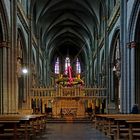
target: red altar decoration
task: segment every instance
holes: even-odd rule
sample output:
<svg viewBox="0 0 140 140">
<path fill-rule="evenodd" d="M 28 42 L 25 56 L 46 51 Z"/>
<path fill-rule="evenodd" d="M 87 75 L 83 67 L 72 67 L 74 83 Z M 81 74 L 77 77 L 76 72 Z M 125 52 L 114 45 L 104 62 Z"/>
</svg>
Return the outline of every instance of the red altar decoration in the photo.
<svg viewBox="0 0 140 140">
<path fill-rule="evenodd" d="M 80 79 L 80 74 L 77 75 L 77 77 L 72 77 L 72 67 L 70 66 L 68 66 L 67 70 L 64 72 L 67 72 L 67 76 L 65 73 L 65 75 L 61 75 L 60 78 L 56 80 L 56 83 L 64 86 L 70 87 L 74 85 L 83 85 L 84 83 L 82 79 Z"/>
</svg>

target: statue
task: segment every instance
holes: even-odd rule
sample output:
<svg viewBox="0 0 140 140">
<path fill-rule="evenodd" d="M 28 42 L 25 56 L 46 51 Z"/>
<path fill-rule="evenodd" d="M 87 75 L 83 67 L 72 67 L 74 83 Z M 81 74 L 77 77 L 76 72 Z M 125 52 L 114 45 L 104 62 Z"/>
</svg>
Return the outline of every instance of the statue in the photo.
<svg viewBox="0 0 140 140">
<path fill-rule="evenodd" d="M 21 60 L 19 57 L 17 60 L 17 68 L 16 72 L 18 77 L 21 77 L 21 71 L 22 67 Z"/>
</svg>

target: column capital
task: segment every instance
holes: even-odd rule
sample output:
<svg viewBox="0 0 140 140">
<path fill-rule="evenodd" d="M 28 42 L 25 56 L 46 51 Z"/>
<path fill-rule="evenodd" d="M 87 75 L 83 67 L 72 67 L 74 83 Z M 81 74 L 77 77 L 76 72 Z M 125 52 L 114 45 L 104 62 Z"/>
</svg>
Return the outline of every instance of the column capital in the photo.
<svg viewBox="0 0 140 140">
<path fill-rule="evenodd" d="M 136 48 L 136 42 L 134 41 L 130 41 L 132 42 L 127 43 L 127 47 L 130 48 Z"/>
<path fill-rule="evenodd" d="M 133 41 L 131 43 L 131 48 L 136 48 L 136 43 L 137 42 Z"/>
<path fill-rule="evenodd" d="M 8 45 L 8 42 L 5 41 L 1 41 L 3 42 L 0 42 L 0 48 L 10 47 Z"/>
<path fill-rule="evenodd" d="M 30 13 L 28 16 L 29 21 L 30 20 L 34 19 L 33 18 L 33 17 Z"/>
</svg>

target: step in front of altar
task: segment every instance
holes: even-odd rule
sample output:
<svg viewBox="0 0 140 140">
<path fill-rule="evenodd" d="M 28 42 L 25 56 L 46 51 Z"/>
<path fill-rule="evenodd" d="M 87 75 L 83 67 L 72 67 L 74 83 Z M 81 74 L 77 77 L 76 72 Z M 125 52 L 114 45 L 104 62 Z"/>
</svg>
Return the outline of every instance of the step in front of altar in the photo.
<svg viewBox="0 0 140 140">
<path fill-rule="evenodd" d="M 85 118 L 80 117 L 74 118 L 72 116 L 68 116 L 64 118 L 59 118 L 55 117 L 49 118 L 47 119 L 47 123 L 91 123 L 91 120 L 89 118 L 83 117 Z"/>
</svg>

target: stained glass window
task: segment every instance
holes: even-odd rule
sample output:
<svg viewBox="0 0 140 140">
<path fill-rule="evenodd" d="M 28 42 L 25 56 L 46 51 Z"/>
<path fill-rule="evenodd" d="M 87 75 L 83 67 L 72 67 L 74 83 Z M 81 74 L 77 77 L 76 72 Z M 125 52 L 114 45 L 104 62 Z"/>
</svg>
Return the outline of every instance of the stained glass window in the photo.
<svg viewBox="0 0 140 140">
<path fill-rule="evenodd" d="M 60 70 L 59 63 L 59 59 L 58 57 L 55 63 L 55 74 L 59 74 Z"/>
<path fill-rule="evenodd" d="M 65 62 L 65 74 L 67 74 L 67 69 L 69 65 L 70 67 L 70 58 L 68 57 L 66 57 Z"/>
<path fill-rule="evenodd" d="M 76 64 L 76 72 L 77 74 L 81 73 L 81 66 L 78 58 L 77 57 Z"/>
</svg>

